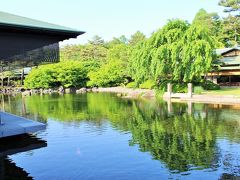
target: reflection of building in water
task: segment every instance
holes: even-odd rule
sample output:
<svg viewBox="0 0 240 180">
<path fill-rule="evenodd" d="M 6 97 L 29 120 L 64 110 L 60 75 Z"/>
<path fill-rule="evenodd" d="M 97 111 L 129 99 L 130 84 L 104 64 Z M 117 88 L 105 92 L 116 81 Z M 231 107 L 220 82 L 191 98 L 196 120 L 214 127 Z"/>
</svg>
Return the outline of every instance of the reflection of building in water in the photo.
<svg viewBox="0 0 240 180">
<path fill-rule="evenodd" d="M 17 153 L 24 152 L 44 147 L 48 146 L 47 145 L 46 141 L 41 140 L 33 136 L 27 135 L 20 135 L 22 136 L 17 136 L 6 138 L 4 138 L 0 139 L 0 179 L 32 179 L 27 172 L 23 169 L 19 167 L 17 167 L 15 163 L 11 161 L 8 157 L 8 155 L 12 155 Z"/>
<path fill-rule="evenodd" d="M 224 172 L 220 178 L 220 180 L 239 180 L 240 178 L 240 176 L 236 176 L 229 174 L 225 173 Z"/>
<path fill-rule="evenodd" d="M 30 177 L 28 173 L 21 168 L 16 166 L 16 164 L 7 158 L 0 158 L 0 179 L 4 180 L 11 179 L 9 180 L 18 179 L 24 179 L 24 180 L 32 179 L 34 178 Z"/>
</svg>

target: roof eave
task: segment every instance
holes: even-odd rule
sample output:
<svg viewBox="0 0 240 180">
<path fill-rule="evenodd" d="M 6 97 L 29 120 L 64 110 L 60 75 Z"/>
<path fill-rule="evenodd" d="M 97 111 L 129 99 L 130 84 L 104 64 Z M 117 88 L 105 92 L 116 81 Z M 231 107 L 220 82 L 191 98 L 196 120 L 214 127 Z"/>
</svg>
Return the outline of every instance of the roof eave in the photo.
<svg viewBox="0 0 240 180">
<path fill-rule="evenodd" d="M 62 35 L 66 36 L 70 36 L 70 38 L 76 38 L 76 37 L 85 33 L 84 31 L 70 30 L 58 29 L 50 28 L 30 26 L 20 25 L 16 24 L 0 23 L 0 27 L 3 29 L 4 28 L 9 28 L 17 30 L 28 30 L 34 32 L 49 34 Z"/>
</svg>

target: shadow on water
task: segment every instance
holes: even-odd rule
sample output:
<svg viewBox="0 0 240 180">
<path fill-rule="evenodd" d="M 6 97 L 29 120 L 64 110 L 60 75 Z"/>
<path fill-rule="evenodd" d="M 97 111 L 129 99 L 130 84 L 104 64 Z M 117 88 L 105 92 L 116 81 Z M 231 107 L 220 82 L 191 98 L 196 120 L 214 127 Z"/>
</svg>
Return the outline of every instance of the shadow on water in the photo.
<svg viewBox="0 0 240 180">
<path fill-rule="evenodd" d="M 1 138 L 0 141 L 0 179 L 4 180 L 23 179 L 33 179 L 25 170 L 17 166 L 16 165 L 8 156 L 11 155 L 18 153 L 29 151 L 41 148 L 48 146 L 47 145 L 46 141 L 41 140 L 33 136 L 28 135 L 24 134 L 26 135 L 14 136 L 15 137 Z"/>
<path fill-rule="evenodd" d="M 240 145 L 240 107 L 236 106 L 229 106 L 204 104 L 160 102 L 145 100 L 134 100 L 122 99 L 110 94 L 90 94 L 81 95 L 58 95 L 34 96 L 23 99 L 20 97 L 16 98 L 8 97 L 4 97 L 5 106 L 5 110 L 20 115 L 35 119 L 40 119 L 45 122 L 49 119 L 66 122 L 84 122 L 88 121 L 101 128 L 103 121 L 107 119 L 116 130 L 130 132 L 132 137 L 129 142 L 129 146 L 137 146 L 140 152 L 149 152 L 153 159 L 161 161 L 171 173 L 179 173 L 196 170 L 207 170 L 214 171 L 220 168 L 225 169 L 227 172 L 222 174 L 221 179 L 235 178 L 239 178 L 240 172 L 240 168 L 235 162 L 239 157 L 234 157 L 234 151 L 227 155 L 232 157 L 227 159 L 220 145 L 224 140 Z"/>
</svg>

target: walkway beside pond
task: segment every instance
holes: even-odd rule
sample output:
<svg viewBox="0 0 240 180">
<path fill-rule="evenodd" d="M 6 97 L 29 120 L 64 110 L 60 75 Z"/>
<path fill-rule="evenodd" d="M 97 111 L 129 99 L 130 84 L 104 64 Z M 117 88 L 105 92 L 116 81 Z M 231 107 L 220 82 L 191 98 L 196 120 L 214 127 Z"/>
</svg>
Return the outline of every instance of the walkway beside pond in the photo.
<svg viewBox="0 0 240 180">
<path fill-rule="evenodd" d="M 46 125 L 42 123 L 26 119 L 26 118 L 21 117 L 10 114 L 5 112 L 1 112 L 1 117 L 3 124 L 4 125 L 0 125 L 0 138 L 12 136 L 24 134 L 37 132 L 38 131 L 46 129 Z"/>
<path fill-rule="evenodd" d="M 144 89 L 137 89 L 121 87 L 110 87 L 108 88 L 98 88 L 94 91 L 97 92 L 104 92 L 119 93 L 119 95 L 126 97 L 134 98 L 135 97 L 154 97 L 155 95 L 155 94 L 154 90 Z"/>
<path fill-rule="evenodd" d="M 205 94 L 199 95 L 195 95 L 195 94 L 190 97 L 184 96 L 176 98 L 171 98 L 171 101 L 174 102 L 191 102 L 200 103 L 217 104 L 240 104 L 240 98 L 236 96 L 232 95 L 203 95 Z M 166 100 L 170 99 L 168 97 L 164 97 L 165 101 Z"/>
</svg>

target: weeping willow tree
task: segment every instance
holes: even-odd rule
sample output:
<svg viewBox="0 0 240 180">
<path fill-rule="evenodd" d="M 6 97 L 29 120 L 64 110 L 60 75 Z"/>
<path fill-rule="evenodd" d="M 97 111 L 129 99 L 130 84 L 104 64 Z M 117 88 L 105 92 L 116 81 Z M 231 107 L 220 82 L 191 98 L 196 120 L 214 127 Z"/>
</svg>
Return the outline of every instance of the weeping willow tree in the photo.
<svg viewBox="0 0 240 180">
<path fill-rule="evenodd" d="M 134 80 L 138 83 L 142 82 L 149 79 L 154 79 L 155 81 L 170 80 L 178 82 L 189 82 L 198 81 L 202 78 L 200 77 L 211 70 L 211 64 L 215 57 L 214 50 L 216 42 L 210 35 L 208 30 L 196 25 L 190 25 L 186 22 L 181 20 L 171 20 L 161 29 L 156 32 L 147 40 L 136 47 L 133 51 L 132 55 L 130 59 L 130 64 L 129 69 L 132 76 Z"/>
</svg>

